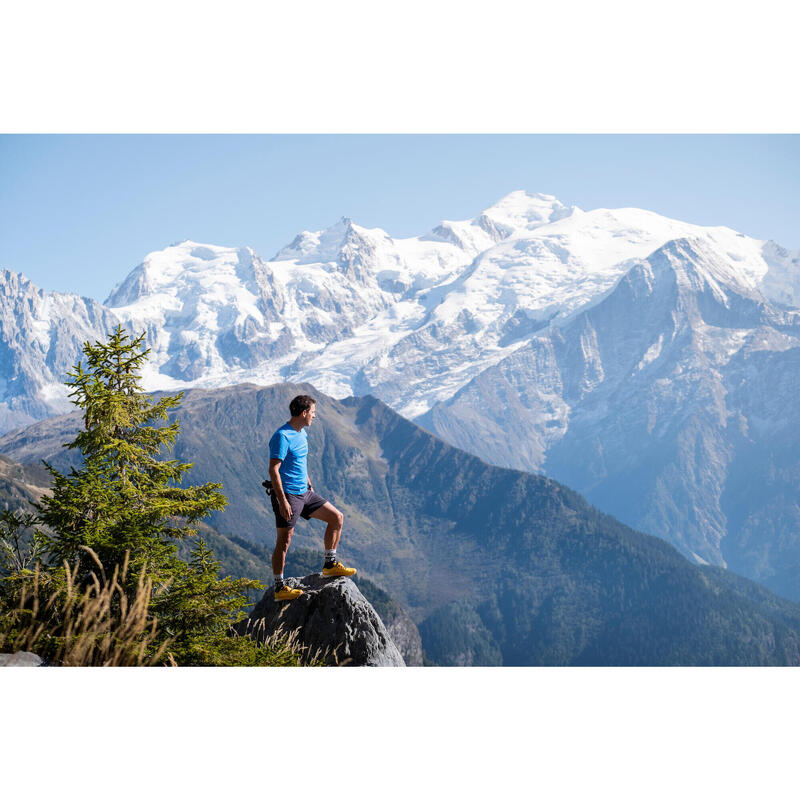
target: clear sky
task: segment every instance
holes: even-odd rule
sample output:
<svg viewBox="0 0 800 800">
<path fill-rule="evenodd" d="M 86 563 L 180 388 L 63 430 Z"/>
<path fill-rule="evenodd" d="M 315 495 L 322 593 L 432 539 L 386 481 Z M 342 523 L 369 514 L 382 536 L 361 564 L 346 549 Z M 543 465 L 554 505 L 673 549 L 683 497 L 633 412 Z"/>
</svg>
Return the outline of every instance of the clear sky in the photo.
<svg viewBox="0 0 800 800">
<path fill-rule="evenodd" d="M 0 267 L 23 273 L 43 289 L 75 292 L 101 301 L 147 253 L 184 239 L 230 246 L 249 245 L 267 259 L 302 230 L 320 230 L 346 215 L 364 227 L 380 227 L 397 237 L 422 234 L 444 219 L 469 219 L 513 190 L 548 193 L 582 208 L 636 206 L 701 225 L 727 225 L 756 238 L 773 239 L 789 249 L 800 249 L 800 135 L 323 135 L 0 135 Z"/>
</svg>

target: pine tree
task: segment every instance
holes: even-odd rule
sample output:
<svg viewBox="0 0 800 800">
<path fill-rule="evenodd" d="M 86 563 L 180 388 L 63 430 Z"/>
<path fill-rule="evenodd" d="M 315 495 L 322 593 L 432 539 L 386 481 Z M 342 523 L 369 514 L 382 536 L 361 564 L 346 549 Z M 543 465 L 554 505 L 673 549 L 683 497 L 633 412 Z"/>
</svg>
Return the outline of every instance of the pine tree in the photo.
<svg viewBox="0 0 800 800">
<path fill-rule="evenodd" d="M 54 482 L 52 496 L 46 496 L 37 508 L 42 522 L 53 532 L 49 548 L 55 563 L 80 561 L 79 577 L 95 568 L 82 546 L 89 546 L 104 564 L 122 563 L 126 550 L 130 552 L 129 582 L 134 585 L 143 567 L 154 580 L 167 579 L 174 571 L 177 558 L 175 540 L 197 533 L 190 524 L 227 504 L 218 482 L 184 488 L 179 485 L 192 464 L 161 458 L 172 449 L 180 427 L 177 421 L 167 425 L 158 423 L 168 420 L 168 412 L 180 404 L 182 393 L 152 401 L 142 391 L 140 373 L 150 351 L 141 349 L 144 333 L 132 341 L 119 325 L 106 342 L 85 343 L 86 370 L 80 361 L 66 381 L 75 404 L 83 410 L 84 429 L 66 447 L 79 449 L 83 457 L 83 465 L 64 476 L 45 462 Z"/>
</svg>

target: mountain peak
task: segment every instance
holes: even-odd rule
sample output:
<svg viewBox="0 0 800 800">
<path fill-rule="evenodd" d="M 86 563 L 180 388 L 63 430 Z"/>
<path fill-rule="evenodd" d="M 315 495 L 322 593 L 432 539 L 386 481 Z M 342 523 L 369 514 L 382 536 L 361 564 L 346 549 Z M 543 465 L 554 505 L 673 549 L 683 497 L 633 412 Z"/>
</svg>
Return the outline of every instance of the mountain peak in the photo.
<svg viewBox="0 0 800 800">
<path fill-rule="evenodd" d="M 736 260 L 731 253 L 721 254 L 706 238 L 690 234 L 669 240 L 651 254 L 647 260 L 658 269 L 667 269 L 683 276 L 689 284 L 697 286 L 704 281 L 719 291 L 722 285 L 749 296 L 753 291 L 759 291 L 763 272 L 755 271 L 752 266 Z"/>
<path fill-rule="evenodd" d="M 553 195 L 538 193 L 530 193 L 524 190 L 518 190 L 510 193 L 488 208 L 476 219 L 487 218 L 505 227 L 509 227 L 515 230 L 531 230 L 569 216 L 578 209 L 574 207 L 567 207 Z"/>
<path fill-rule="evenodd" d="M 318 231 L 301 231 L 291 243 L 283 248 L 273 257 L 273 261 L 295 260 L 301 263 L 315 263 L 334 262 L 338 260 L 342 250 L 346 245 L 363 240 L 368 235 L 368 230 L 355 224 L 352 219 L 343 215 L 337 222 L 325 229 Z M 384 231 L 377 229 L 372 229 L 372 233 L 388 238 Z"/>
<path fill-rule="evenodd" d="M 125 279 L 112 290 L 104 305 L 111 307 L 125 306 L 135 302 L 144 296 L 163 291 L 174 293 L 176 284 L 189 282 L 199 285 L 211 283 L 221 275 L 236 271 L 237 267 L 250 266 L 256 253 L 250 247 L 230 247 L 201 243 L 187 239 L 146 255 L 143 261 L 131 271 Z"/>
</svg>

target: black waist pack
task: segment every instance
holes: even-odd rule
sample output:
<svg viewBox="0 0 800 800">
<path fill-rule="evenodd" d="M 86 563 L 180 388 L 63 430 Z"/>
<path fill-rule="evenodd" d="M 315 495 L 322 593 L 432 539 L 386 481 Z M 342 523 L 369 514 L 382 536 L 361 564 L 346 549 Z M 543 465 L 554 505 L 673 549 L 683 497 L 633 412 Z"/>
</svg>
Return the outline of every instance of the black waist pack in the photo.
<svg viewBox="0 0 800 800">
<path fill-rule="evenodd" d="M 262 485 L 265 489 L 267 495 L 272 496 L 274 492 L 273 486 L 272 485 L 271 480 L 267 479 L 262 482 Z"/>
</svg>

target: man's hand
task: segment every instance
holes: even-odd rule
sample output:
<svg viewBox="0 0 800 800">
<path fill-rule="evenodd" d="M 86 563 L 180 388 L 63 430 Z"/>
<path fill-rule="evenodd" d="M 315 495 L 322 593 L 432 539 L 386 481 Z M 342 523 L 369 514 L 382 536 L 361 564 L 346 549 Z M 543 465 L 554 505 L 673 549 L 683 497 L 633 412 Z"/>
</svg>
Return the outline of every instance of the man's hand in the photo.
<svg viewBox="0 0 800 800">
<path fill-rule="evenodd" d="M 292 509 L 284 492 L 280 475 L 279 470 L 281 463 L 280 459 L 271 458 L 269 464 L 269 473 L 276 499 L 278 508 L 284 519 L 288 522 L 292 515 Z"/>
</svg>

